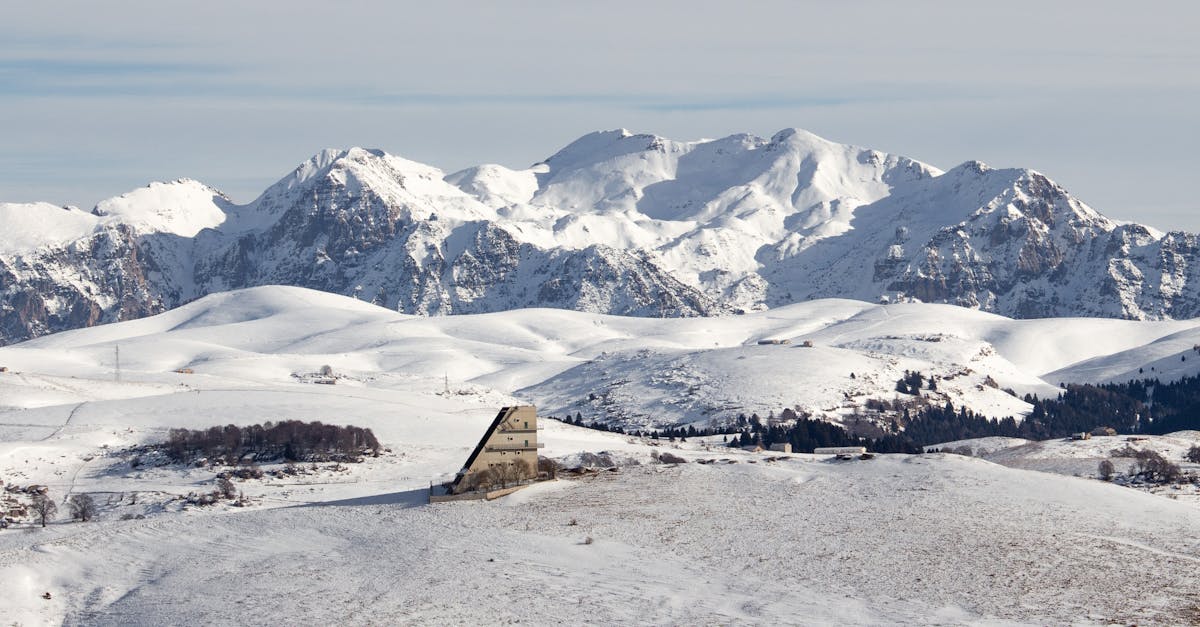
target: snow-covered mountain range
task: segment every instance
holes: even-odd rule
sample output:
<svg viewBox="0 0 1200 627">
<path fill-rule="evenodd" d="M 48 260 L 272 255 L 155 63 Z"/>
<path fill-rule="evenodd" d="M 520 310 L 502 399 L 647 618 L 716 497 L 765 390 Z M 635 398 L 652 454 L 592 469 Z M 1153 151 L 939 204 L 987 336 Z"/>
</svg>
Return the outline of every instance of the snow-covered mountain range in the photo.
<svg viewBox="0 0 1200 627">
<path fill-rule="evenodd" d="M 525 171 L 487 164 L 452 174 L 373 149 L 324 150 L 246 205 L 237 205 L 216 190 L 190 179 L 155 184 L 100 203 L 90 212 L 42 203 L 0 205 L 0 343 L 11 343 L 50 332 L 155 314 L 213 292 L 266 284 L 296 285 L 357 297 L 401 312 L 423 314 L 480 313 L 533 306 L 648 317 L 704 316 L 762 309 L 820 297 L 949 303 L 1017 317 L 1090 316 L 1136 319 L 1179 319 L 1200 316 L 1200 251 L 1195 234 L 1167 233 L 1107 219 L 1036 171 L 992 169 L 973 161 L 944 172 L 912 159 L 831 142 L 800 130 L 785 130 L 768 139 L 745 135 L 685 143 L 621 130 L 588 134 Z"/>
</svg>

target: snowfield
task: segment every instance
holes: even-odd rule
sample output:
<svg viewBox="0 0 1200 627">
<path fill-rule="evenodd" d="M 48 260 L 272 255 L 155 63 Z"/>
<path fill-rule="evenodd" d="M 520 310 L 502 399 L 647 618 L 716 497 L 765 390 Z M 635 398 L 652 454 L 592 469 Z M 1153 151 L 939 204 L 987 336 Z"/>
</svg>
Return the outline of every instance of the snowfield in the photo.
<svg viewBox="0 0 1200 627">
<path fill-rule="evenodd" d="M 629 467 L 614 473 L 538 486 L 501 501 L 424 506 L 420 489 L 360 498 L 230 512 L 188 512 L 139 520 L 55 525 L 43 532 L 0 534 L 7 606 L 26 620 L 75 624 L 220 623 L 549 623 L 974 624 L 1182 624 L 1196 620 L 1200 597 L 1195 589 L 1200 509 L 1100 482 L 1011 469 L 960 456 L 885 456 L 869 462 L 832 463 L 802 455 L 772 463 L 730 453 L 736 464 Z M 43 590 L 55 591 L 50 602 L 38 597 Z"/>
<path fill-rule="evenodd" d="M 181 388 L 290 386 L 327 364 L 343 376 L 342 384 L 379 388 L 417 377 L 427 389 L 452 387 L 514 396 L 539 405 L 543 415 L 575 416 L 638 428 L 727 423 L 739 413 L 767 415 L 789 407 L 835 421 L 870 398 L 896 399 L 895 383 L 907 369 L 938 377 L 938 391 L 923 393 L 930 402 L 950 402 L 993 417 L 1024 414 L 1029 408 L 1018 396 L 1056 394 L 1060 381 L 1110 381 L 1113 371 L 1090 365 L 1109 358 L 1166 380 L 1200 372 L 1200 359 L 1179 360 L 1194 353 L 1191 342 L 1177 339 L 1200 333 L 1200 320 L 1144 322 L 1099 319 L 1017 320 L 953 306 L 924 304 L 878 305 L 839 299 L 818 300 L 740 316 L 680 319 L 644 319 L 552 309 L 535 309 L 475 315 L 424 317 L 401 314 L 349 298 L 301 288 L 270 286 L 212 295 L 158 316 L 56 334 L 0 349 L 0 365 L 13 371 L 0 378 L 0 408 L 28 408 L 107 398 L 108 388 L 119 398 L 167 393 Z M 118 352 L 127 385 L 112 387 Z M 1173 346 L 1171 357 L 1163 357 L 1163 346 Z"/>
<path fill-rule="evenodd" d="M 958 442 L 986 460 L 957 455 L 893 456 L 843 463 L 812 455 L 757 454 L 724 448 L 717 437 L 680 443 L 637 439 L 546 421 L 544 455 L 575 463 L 592 453 L 610 456 L 619 470 L 541 484 L 496 501 L 426 505 L 427 487 L 457 471 L 500 405 L 534 401 L 543 415 L 575 413 L 633 424 L 701 424 L 723 411 L 766 412 L 806 404 L 836 420 L 849 400 L 894 397 L 893 384 L 906 368 L 940 375 L 939 394 L 982 411 L 1020 413 L 1023 403 L 994 386 L 1052 394 L 1048 373 L 1141 347 L 1196 327 L 1195 322 L 1018 321 L 955 307 L 828 300 L 728 318 L 653 320 L 547 309 L 437 318 L 408 316 L 339 296 L 297 288 L 265 287 L 210 296 L 156 317 L 51 335 L 0 350 L 0 471 L 0 480 L 11 486 L 45 485 L 64 511 L 68 495 L 90 493 L 100 505 L 100 519 L 84 524 L 59 518 L 43 530 L 28 522 L 0 532 L 0 602 L 6 622 L 21 624 L 543 623 L 766 624 L 1185 624 L 1200 619 L 1196 572 L 1200 557 L 1200 509 L 1186 494 L 1174 499 L 1092 479 L 1098 459 L 1120 443 Z M 388 452 L 359 464 L 324 464 L 237 483 L 250 505 L 190 506 L 183 496 L 213 489 L 215 469 L 148 464 L 134 447 L 165 439 L 168 429 L 312 419 L 371 428 Z M 1198 437 L 1183 433 L 1148 441 L 1176 459 Z M 650 454 L 666 449 L 696 464 L 658 465 Z M 336 373 L 337 385 L 313 384 L 325 364 Z"/>
</svg>

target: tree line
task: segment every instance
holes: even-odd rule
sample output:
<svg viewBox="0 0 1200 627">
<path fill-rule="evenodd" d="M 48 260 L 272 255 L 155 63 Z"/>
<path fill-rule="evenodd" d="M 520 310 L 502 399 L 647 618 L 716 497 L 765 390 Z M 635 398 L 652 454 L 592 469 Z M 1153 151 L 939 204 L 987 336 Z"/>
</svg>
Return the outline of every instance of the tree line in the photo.
<svg viewBox="0 0 1200 627">
<path fill-rule="evenodd" d="M 171 462 L 188 463 L 204 458 L 216 463 L 234 464 L 250 455 L 257 462 L 282 460 L 297 462 L 348 461 L 366 454 L 378 456 L 382 447 L 370 428 L 288 420 L 275 423 L 269 422 L 243 427 L 234 425 L 218 426 L 197 430 L 174 428 L 169 431 L 167 441 L 160 446 Z"/>
<path fill-rule="evenodd" d="M 1166 383 L 1154 379 L 1132 380 L 1125 383 L 1064 385 L 1061 395 L 1049 399 L 1027 394 L 1023 399 L 1032 406 L 1030 413 L 1019 421 L 1015 416 L 993 419 L 952 403 L 913 406 L 885 401 L 868 401 L 867 408 L 877 411 L 899 409 L 888 423 L 881 425 L 881 432 L 869 437 L 856 436 L 842 426 L 784 409 L 776 419 L 774 412 L 765 421 L 755 414 L 747 418 L 743 413 L 727 426 L 700 429 L 690 426 L 628 432 L 617 426 L 597 422 L 585 423 L 578 413 L 566 423 L 636 436 L 682 438 L 725 434 L 729 446 L 769 445 L 788 442 L 796 452 L 811 452 L 815 447 L 863 445 L 876 452 L 918 453 L 931 444 L 979 437 L 1000 436 L 1039 440 L 1059 438 L 1101 427 L 1111 427 L 1119 433 L 1163 434 L 1188 429 L 1200 429 L 1200 375 Z M 936 389 L 936 381 L 917 372 L 906 372 L 895 388 L 902 393 L 914 394 L 923 389 Z M 876 424 L 878 417 L 856 413 L 848 417 L 847 422 Z"/>
<path fill-rule="evenodd" d="M 903 433 L 912 443 L 919 445 L 987 436 L 1003 436 L 1039 440 L 1059 438 L 1101 427 L 1111 427 L 1119 433 L 1131 434 L 1138 433 L 1159 435 L 1187 429 L 1200 429 L 1200 375 L 1168 383 L 1152 380 L 1132 380 L 1125 383 L 1095 384 L 1068 384 L 1057 398 L 1041 398 L 1028 394 L 1022 399 L 1033 406 L 1030 413 L 1019 422 L 1013 417 L 990 419 L 963 408 L 955 409 L 951 403 L 923 407 L 914 412 L 906 410 L 898 422 L 904 426 Z"/>
</svg>

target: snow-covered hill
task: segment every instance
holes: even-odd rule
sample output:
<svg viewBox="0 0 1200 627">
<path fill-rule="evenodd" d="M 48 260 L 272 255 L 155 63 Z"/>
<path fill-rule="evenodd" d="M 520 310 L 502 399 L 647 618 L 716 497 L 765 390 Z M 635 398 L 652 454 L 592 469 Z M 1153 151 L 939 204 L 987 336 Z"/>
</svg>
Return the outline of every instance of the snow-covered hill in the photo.
<svg viewBox="0 0 1200 627">
<path fill-rule="evenodd" d="M 1200 511 L 1195 505 L 1087 479 L 1012 468 L 956 455 L 893 456 L 843 463 L 812 455 L 755 454 L 694 438 L 685 443 L 642 440 L 546 421 L 541 454 L 568 461 L 603 452 L 623 466 L 618 471 L 536 486 L 500 501 L 425 505 L 427 486 L 457 471 L 500 404 L 536 400 L 543 415 L 580 409 L 591 417 L 661 425 L 714 418 L 704 407 L 736 402 L 730 413 L 895 394 L 888 379 L 907 367 L 942 373 L 939 395 L 1009 412 L 1015 399 L 982 383 L 987 376 L 1032 390 L 1048 389 L 1039 374 L 1178 334 L 1200 323 L 1103 320 L 1022 321 L 940 304 L 873 305 L 848 300 L 824 300 L 723 318 L 651 319 L 546 309 L 441 317 L 410 316 L 341 296 L 300 288 L 271 286 L 211 295 L 158 316 L 51 335 L 0 350 L 0 477 L 11 486 L 42 485 L 60 505 L 68 495 L 89 494 L 101 505 L 98 521 L 0 530 L 0 603 L 8 620 L 25 624 L 364 622 L 407 623 L 545 622 L 977 624 L 1187 622 L 1195 611 L 1194 574 Z M 128 447 L 164 440 L 170 428 L 254 424 L 289 419 L 370 427 L 389 451 L 365 462 L 236 482 L 249 505 L 186 506 L 182 495 L 213 489 L 215 468 L 138 465 Z M 1060 470 L 1067 444 L 1041 443 L 1008 465 Z M 663 447 L 691 463 L 674 466 L 654 462 Z M 333 368 L 336 386 L 310 383 L 325 364 Z M 1153 559 L 1155 578 L 1129 565 Z M 513 604 L 512 594 L 541 601 Z"/>
<path fill-rule="evenodd" d="M 525 171 L 488 164 L 448 175 L 437 169 L 373 149 L 323 150 L 247 205 L 236 205 L 211 188 L 189 180 L 155 184 L 100 203 L 89 213 L 42 204 L 0 204 L 0 344 L 57 331 L 159 313 L 209 293 L 266 284 L 289 284 L 358 297 L 399 312 L 423 314 L 478 313 L 533 307 L 652 317 L 706 316 L 763 309 L 821 297 L 950 303 L 1015 317 L 1090 316 L 1138 319 L 1185 319 L 1200 315 L 1197 237 L 1109 221 L 1039 173 L 1028 170 L 994 170 L 973 161 L 944 172 L 912 159 L 832 142 L 793 128 L 766 139 L 747 135 L 683 142 L 621 130 L 588 134 Z"/>
<path fill-rule="evenodd" d="M 994 437 L 970 439 L 931 445 L 926 449 L 968 455 L 1013 468 L 1038 471 L 1100 480 L 1099 465 L 1105 461 L 1111 463 L 1114 475 L 1110 479 L 1119 485 L 1160 495 L 1196 506 L 1200 504 L 1200 484 L 1190 481 L 1147 482 L 1134 477 L 1138 472 L 1134 457 L 1137 452 L 1151 451 L 1160 455 L 1167 461 L 1180 467 L 1183 473 L 1196 474 L 1200 469 L 1200 465 L 1187 460 L 1187 451 L 1200 445 L 1200 431 L 1187 430 L 1162 435 L 1114 436 L 1093 436 L 1087 439 L 1069 439 L 1038 441 Z"/>
<path fill-rule="evenodd" d="M 632 428 L 728 424 L 740 414 L 768 417 L 787 409 L 838 422 L 863 410 L 869 400 L 914 400 L 894 387 L 908 369 L 937 379 L 937 391 L 922 390 L 922 402 L 951 402 L 990 416 L 1022 415 L 1029 406 L 1003 389 L 1046 396 L 1056 393 L 1057 376 L 1095 360 L 1112 359 L 1200 330 L 1200 321 L 1141 322 L 1099 319 L 1015 320 L 965 308 L 927 304 L 872 305 L 850 300 L 819 300 L 741 316 L 675 319 L 622 317 L 554 309 L 535 309 L 445 317 L 410 316 L 349 298 L 301 288 L 269 286 L 212 295 L 160 315 L 122 323 L 64 332 L 0 349 L 0 364 L 11 371 L 0 376 L 0 407 L 28 408 L 104 399 L 119 360 L 124 379 L 144 381 L 146 395 L 162 394 L 209 377 L 241 379 L 239 386 L 290 385 L 328 365 L 346 376 L 345 384 L 417 379 L 431 391 L 450 385 L 468 392 L 536 402 L 545 414 L 583 418 Z M 98 382 L 86 393 L 75 393 L 70 376 Z"/>
</svg>

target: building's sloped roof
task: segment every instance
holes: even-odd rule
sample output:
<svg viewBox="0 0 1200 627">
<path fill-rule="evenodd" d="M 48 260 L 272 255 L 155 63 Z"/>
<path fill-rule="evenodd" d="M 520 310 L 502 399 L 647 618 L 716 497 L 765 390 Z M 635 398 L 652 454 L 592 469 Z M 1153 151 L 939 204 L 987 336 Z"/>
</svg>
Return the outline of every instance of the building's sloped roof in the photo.
<svg viewBox="0 0 1200 627">
<path fill-rule="evenodd" d="M 477 445 L 468 458 L 462 469 L 459 472 L 455 482 L 460 481 L 482 451 L 485 445 L 499 426 L 516 407 L 503 407 L 499 412 L 489 427 L 479 441 Z"/>
</svg>

